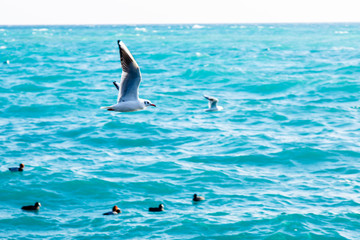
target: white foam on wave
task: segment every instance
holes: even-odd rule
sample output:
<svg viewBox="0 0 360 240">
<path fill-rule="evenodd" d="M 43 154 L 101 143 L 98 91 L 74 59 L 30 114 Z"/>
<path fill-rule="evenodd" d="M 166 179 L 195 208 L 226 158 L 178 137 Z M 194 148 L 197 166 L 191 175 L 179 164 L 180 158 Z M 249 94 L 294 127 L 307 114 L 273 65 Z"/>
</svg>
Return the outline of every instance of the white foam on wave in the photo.
<svg viewBox="0 0 360 240">
<path fill-rule="evenodd" d="M 41 32 L 48 31 L 48 29 L 46 28 L 42 28 L 38 29 L 32 29 L 32 31 L 37 31 Z"/>
<path fill-rule="evenodd" d="M 194 54 L 198 57 L 203 57 L 210 56 L 208 54 L 199 52 L 197 52 Z"/>
<path fill-rule="evenodd" d="M 0 33 L 1 32 L 7 31 L 4 29 L 0 29 Z"/>
<path fill-rule="evenodd" d="M 205 27 L 197 24 L 196 24 L 191 27 L 194 29 L 201 29 Z"/>
<path fill-rule="evenodd" d="M 0 49 L 6 49 L 8 47 L 4 46 L 0 46 Z"/>
<path fill-rule="evenodd" d="M 338 34 L 347 34 L 350 32 L 346 31 L 336 31 L 333 33 Z"/>
<path fill-rule="evenodd" d="M 236 67 L 230 67 L 230 70 L 233 71 L 237 71 L 243 73 L 245 73 L 246 72 L 244 68 L 235 66 Z"/>
<path fill-rule="evenodd" d="M 334 47 L 331 49 L 337 51 L 344 50 L 355 50 L 355 48 L 351 47 L 339 46 L 341 47 Z"/>
<path fill-rule="evenodd" d="M 135 31 L 147 32 L 147 29 L 145 28 L 139 28 L 137 27 L 136 26 Z"/>
</svg>

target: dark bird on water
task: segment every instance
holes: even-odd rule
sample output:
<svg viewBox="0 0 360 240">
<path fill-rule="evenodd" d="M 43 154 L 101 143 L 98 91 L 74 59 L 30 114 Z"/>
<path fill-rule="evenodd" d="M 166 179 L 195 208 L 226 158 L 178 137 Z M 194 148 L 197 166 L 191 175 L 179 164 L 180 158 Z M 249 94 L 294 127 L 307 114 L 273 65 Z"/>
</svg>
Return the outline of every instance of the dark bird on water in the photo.
<svg viewBox="0 0 360 240">
<path fill-rule="evenodd" d="M 200 196 L 197 196 L 197 194 L 194 194 L 193 197 L 193 201 L 200 201 L 205 200 L 205 198 Z"/>
<path fill-rule="evenodd" d="M 36 202 L 35 205 L 24 206 L 20 209 L 25 210 L 39 210 L 41 205 L 39 202 Z"/>
<path fill-rule="evenodd" d="M 151 212 L 157 212 L 164 211 L 164 205 L 162 204 L 160 204 L 159 207 L 150 207 L 149 210 Z"/>
<path fill-rule="evenodd" d="M 10 171 L 13 172 L 23 171 L 24 167 L 24 164 L 21 163 L 19 166 L 20 167 L 17 167 L 9 168 Z"/>
<path fill-rule="evenodd" d="M 121 210 L 115 205 L 112 209 L 112 211 L 111 212 L 107 212 L 102 215 L 116 215 L 121 213 Z"/>
</svg>

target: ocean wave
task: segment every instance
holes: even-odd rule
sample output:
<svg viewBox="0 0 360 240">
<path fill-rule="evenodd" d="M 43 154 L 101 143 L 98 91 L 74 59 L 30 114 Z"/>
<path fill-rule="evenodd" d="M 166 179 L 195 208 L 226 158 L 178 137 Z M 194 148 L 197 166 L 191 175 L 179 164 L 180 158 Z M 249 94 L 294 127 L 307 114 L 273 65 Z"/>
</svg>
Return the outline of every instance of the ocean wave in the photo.
<svg viewBox="0 0 360 240">
<path fill-rule="evenodd" d="M 338 68 L 335 70 L 337 73 L 348 74 L 355 74 L 360 72 L 360 66 L 357 66 L 353 65 L 351 66 L 347 66 Z"/>
<path fill-rule="evenodd" d="M 294 88 L 300 84 L 300 83 L 301 82 L 293 80 L 295 81 L 287 81 L 272 83 L 256 84 L 248 86 L 248 91 L 251 92 L 265 94 L 269 94 L 285 92 L 293 88 Z"/>
<path fill-rule="evenodd" d="M 188 79 L 193 79 L 206 78 L 214 76 L 218 76 L 222 75 L 222 71 L 221 70 L 217 70 L 203 69 L 197 69 L 193 70 L 191 69 L 187 69 L 182 75 L 183 78 Z"/>
<path fill-rule="evenodd" d="M 340 47 L 332 47 L 332 50 L 338 51 L 345 50 L 351 50 L 351 51 L 356 49 L 352 47 L 348 47 L 342 46 Z"/>
<path fill-rule="evenodd" d="M 12 87 L 11 88 L 12 91 L 19 92 L 43 92 L 51 88 L 46 87 L 42 86 L 40 86 L 36 84 L 28 83 L 23 83 L 25 84 L 16 85 Z"/>
</svg>

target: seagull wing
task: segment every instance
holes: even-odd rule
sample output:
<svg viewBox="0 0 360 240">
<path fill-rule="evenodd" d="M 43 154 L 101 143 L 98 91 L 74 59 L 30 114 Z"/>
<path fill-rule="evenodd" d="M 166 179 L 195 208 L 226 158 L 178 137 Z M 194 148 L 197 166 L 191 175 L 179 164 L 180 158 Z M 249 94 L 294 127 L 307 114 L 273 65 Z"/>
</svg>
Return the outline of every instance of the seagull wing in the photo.
<svg viewBox="0 0 360 240">
<path fill-rule="evenodd" d="M 205 98 L 209 100 L 209 108 L 213 108 L 217 107 L 217 105 L 218 99 L 216 98 L 204 95 Z"/>
<path fill-rule="evenodd" d="M 216 98 L 204 95 L 205 98 L 212 102 L 218 102 L 218 99 Z"/>
<path fill-rule="evenodd" d="M 138 91 L 141 80 L 141 76 L 139 67 L 134 58 L 126 46 L 122 41 L 118 40 L 118 44 L 119 48 L 121 65 L 123 70 L 122 73 L 121 80 L 120 84 L 116 84 L 119 88 L 119 92 L 117 102 L 138 100 Z"/>
</svg>

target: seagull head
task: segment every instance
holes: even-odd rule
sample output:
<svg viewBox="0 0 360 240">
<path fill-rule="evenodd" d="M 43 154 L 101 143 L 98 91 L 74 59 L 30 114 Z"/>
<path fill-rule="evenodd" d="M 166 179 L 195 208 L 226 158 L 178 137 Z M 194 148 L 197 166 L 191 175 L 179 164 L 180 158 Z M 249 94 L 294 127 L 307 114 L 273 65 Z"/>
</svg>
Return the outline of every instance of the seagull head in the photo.
<svg viewBox="0 0 360 240">
<path fill-rule="evenodd" d="M 146 107 L 151 106 L 156 107 L 156 105 L 152 103 L 148 100 L 144 100 L 144 104 Z"/>
</svg>

